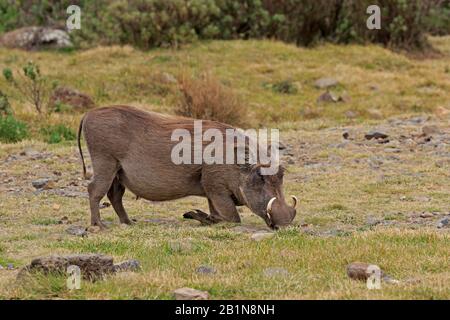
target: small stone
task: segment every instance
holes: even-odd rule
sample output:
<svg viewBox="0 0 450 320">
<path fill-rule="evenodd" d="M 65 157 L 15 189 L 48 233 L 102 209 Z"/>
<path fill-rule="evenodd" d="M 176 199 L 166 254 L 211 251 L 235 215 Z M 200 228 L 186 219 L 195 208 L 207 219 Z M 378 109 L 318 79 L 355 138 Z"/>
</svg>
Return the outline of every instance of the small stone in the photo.
<svg viewBox="0 0 450 320">
<path fill-rule="evenodd" d="M 0 266 L 0 270 L 3 270 L 4 268 L 1 264 Z"/>
<path fill-rule="evenodd" d="M 100 204 L 99 209 L 102 209 L 110 207 L 112 205 L 108 202 L 102 202 L 104 203 Z"/>
<path fill-rule="evenodd" d="M 9 263 L 8 263 L 6 267 L 6 270 L 14 270 L 15 269 L 13 264 Z"/>
<path fill-rule="evenodd" d="M 68 217 L 67 216 L 63 216 L 58 222 L 58 224 L 70 224 L 70 221 Z"/>
<path fill-rule="evenodd" d="M 264 270 L 264 274 L 265 276 L 270 278 L 277 277 L 286 277 L 290 274 L 289 273 L 286 269 L 282 268 L 267 268 L 265 269 Z"/>
<path fill-rule="evenodd" d="M 315 87 L 319 89 L 323 89 L 337 86 L 338 85 L 338 81 L 332 78 L 322 78 L 315 81 Z"/>
<path fill-rule="evenodd" d="M 37 189 L 43 189 L 47 186 L 50 181 L 49 179 L 43 178 L 44 179 L 39 179 L 32 182 L 33 187 Z"/>
<path fill-rule="evenodd" d="M 372 270 L 381 269 L 376 265 L 360 262 L 352 262 L 354 263 L 350 263 L 347 267 L 347 274 L 351 279 L 358 280 L 366 280 L 373 274 Z M 384 273 L 380 270 L 381 273 L 380 276 L 384 276 Z"/>
<path fill-rule="evenodd" d="M 176 300 L 207 300 L 209 297 L 209 293 L 205 291 L 202 291 L 190 288 L 184 287 L 185 288 L 180 288 L 175 290 L 173 293 Z"/>
<path fill-rule="evenodd" d="M 81 226 L 70 226 L 70 227 L 66 229 L 66 233 L 70 234 L 71 235 L 83 237 L 87 236 L 87 232 L 86 228 L 85 228 Z M 91 232 L 93 231 L 88 231 Z"/>
<path fill-rule="evenodd" d="M 317 98 L 317 102 L 319 103 L 326 102 L 331 102 L 335 103 L 340 101 L 340 97 L 335 96 L 333 93 L 329 92 L 326 92 L 322 94 Z"/>
<path fill-rule="evenodd" d="M 375 131 L 371 131 L 365 135 L 365 138 L 368 140 L 377 139 L 387 139 L 389 136 L 386 134 L 382 132 Z"/>
<path fill-rule="evenodd" d="M 382 277 L 382 281 L 387 284 L 399 284 L 400 282 L 400 281 L 395 279 L 388 275 L 383 275 Z"/>
<path fill-rule="evenodd" d="M 170 83 L 176 83 L 178 82 L 176 78 L 171 74 L 167 72 L 163 72 L 161 75 L 161 82 L 169 84 Z"/>
<path fill-rule="evenodd" d="M 433 125 L 427 125 L 422 128 L 422 130 L 423 134 L 427 136 L 433 136 L 431 135 L 441 134 L 441 130 L 437 126 Z"/>
<path fill-rule="evenodd" d="M 60 210 L 61 206 L 58 204 L 53 204 L 52 208 L 54 208 L 52 209 L 56 211 Z"/>
<path fill-rule="evenodd" d="M 251 239 L 257 242 L 267 239 L 272 238 L 274 235 L 274 233 L 266 232 L 258 232 L 253 234 L 252 233 Z"/>
<path fill-rule="evenodd" d="M 114 265 L 114 269 L 116 272 L 129 271 L 134 271 L 132 272 L 139 271 L 141 268 L 140 263 L 138 260 L 132 259 Z"/>
<path fill-rule="evenodd" d="M 196 270 L 197 273 L 202 274 L 209 275 L 214 274 L 216 273 L 216 269 L 213 267 L 206 265 L 201 265 L 203 266 L 199 266 Z"/>
<path fill-rule="evenodd" d="M 420 214 L 420 217 L 423 218 L 430 218 L 435 216 L 430 212 L 422 212 L 424 213 Z"/>
<path fill-rule="evenodd" d="M 445 218 L 443 219 L 438 223 L 437 228 L 441 229 L 442 228 L 446 228 L 450 226 L 450 220 L 449 218 Z"/>
</svg>

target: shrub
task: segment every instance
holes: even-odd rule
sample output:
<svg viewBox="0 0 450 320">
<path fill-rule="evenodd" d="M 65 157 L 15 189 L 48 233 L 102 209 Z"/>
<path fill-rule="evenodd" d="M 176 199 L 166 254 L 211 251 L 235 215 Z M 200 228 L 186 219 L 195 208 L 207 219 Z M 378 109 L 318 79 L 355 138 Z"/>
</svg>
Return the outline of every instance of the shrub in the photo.
<svg viewBox="0 0 450 320">
<path fill-rule="evenodd" d="M 179 100 L 178 105 L 175 111 L 178 115 L 200 119 L 205 119 L 217 121 L 237 126 L 245 125 L 247 121 L 247 117 L 246 110 L 239 99 L 230 88 L 226 87 L 216 78 L 209 73 L 203 73 L 198 79 L 186 74 L 179 77 Z"/>
<path fill-rule="evenodd" d="M 7 96 L 0 90 L 0 116 L 5 116 L 10 115 L 12 114 L 12 110 Z"/>
<path fill-rule="evenodd" d="M 6 143 L 15 143 L 20 141 L 28 137 L 28 129 L 26 124 L 16 119 L 11 115 L 6 116 L 0 116 L 0 141 Z"/>
<path fill-rule="evenodd" d="M 230 39 L 273 38 L 302 45 L 310 45 L 323 40 L 342 42 L 375 42 L 394 47 L 413 48 L 426 46 L 424 32 L 431 31 L 436 34 L 449 33 L 449 0 L 268 0 L 121 0 L 100 0 L 96 1 L 82 0 L 4 0 L 0 5 L 0 31 L 28 25 L 48 25 L 63 28 L 67 16 L 64 9 L 71 4 L 77 4 L 83 9 L 82 29 L 71 33 L 72 40 L 78 45 L 117 44 L 130 44 L 143 48 L 159 46 L 176 46 L 199 39 Z M 379 5 L 382 9 L 382 30 L 376 31 L 366 29 L 367 7 L 373 4 Z"/>
<path fill-rule="evenodd" d="M 41 129 L 41 133 L 43 134 L 45 142 L 52 144 L 59 143 L 63 141 L 71 141 L 76 139 L 76 135 L 75 132 L 71 129 L 61 124 L 57 125 L 55 125 L 44 128 Z"/>
<path fill-rule="evenodd" d="M 50 90 L 50 86 L 47 78 L 42 75 L 39 66 L 31 61 L 29 61 L 22 69 L 23 74 L 19 72 L 18 75 L 18 80 L 14 75 L 12 70 L 8 68 L 3 69 L 3 74 L 8 83 L 9 83 L 24 96 L 27 101 L 34 105 L 37 112 L 41 113 L 48 102 Z"/>
</svg>

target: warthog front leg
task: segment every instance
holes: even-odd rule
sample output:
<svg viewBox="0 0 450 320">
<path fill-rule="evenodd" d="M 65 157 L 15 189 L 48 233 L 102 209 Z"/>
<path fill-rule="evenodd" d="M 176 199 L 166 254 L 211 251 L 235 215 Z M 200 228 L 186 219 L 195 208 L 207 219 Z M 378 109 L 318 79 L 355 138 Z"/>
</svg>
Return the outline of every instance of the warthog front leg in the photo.
<svg viewBox="0 0 450 320">
<path fill-rule="evenodd" d="M 222 221 L 233 222 L 239 223 L 241 221 L 238 213 L 234 204 L 234 202 L 230 196 L 221 197 L 219 196 L 212 196 L 208 201 L 210 211 L 210 215 L 200 210 L 189 211 L 182 216 L 187 219 L 194 219 L 199 221 L 203 224 L 208 225 L 214 224 Z"/>
</svg>

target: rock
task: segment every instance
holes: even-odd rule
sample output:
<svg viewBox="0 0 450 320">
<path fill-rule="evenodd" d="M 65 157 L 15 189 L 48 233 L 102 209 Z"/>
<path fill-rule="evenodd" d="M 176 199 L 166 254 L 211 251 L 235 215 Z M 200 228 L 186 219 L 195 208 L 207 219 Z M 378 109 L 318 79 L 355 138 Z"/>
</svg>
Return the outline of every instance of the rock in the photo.
<svg viewBox="0 0 450 320">
<path fill-rule="evenodd" d="M 187 239 L 183 241 L 173 240 L 169 242 L 169 247 L 171 251 L 176 252 L 188 252 L 192 250 L 192 243 L 190 239 Z"/>
<path fill-rule="evenodd" d="M 6 270 L 14 270 L 15 268 L 13 264 L 9 263 L 8 263 L 6 267 Z"/>
<path fill-rule="evenodd" d="M 290 274 L 289 273 L 286 269 L 282 268 L 267 268 L 263 270 L 264 276 L 271 278 L 276 277 L 286 277 Z"/>
<path fill-rule="evenodd" d="M 62 104 L 70 106 L 75 110 L 83 111 L 94 108 L 95 104 L 91 97 L 74 89 L 66 87 L 58 87 L 53 93 L 51 97 L 49 102 L 49 106 L 53 109 L 57 108 L 59 104 Z"/>
<path fill-rule="evenodd" d="M 175 290 L 173 293 L 176 300 L 207 300 L 209 297 L 209 293 L 205 291 L 202 291 L 190 288 L 184 287 L 185 288 L 180 288 Z"/>
<path fill-rule="evenodd" d="M 373 273 L 369 270 L 372 268 L 380 268 L 376 265 L 359 262 L 353 262 L 347 266 L 347 274 L 351 279 L 358 280 L 362 280 L 366 281 L 372 274 Z M 384 274 L 382 270 L 381 272 L 381 276 L 385 275 Z"/>
<path fill-rule="evenodd" d="M 112 205 L 108 202 L 104 202 L 100 204 L 99 209 L 102 209 L 110 207 Z"/>
<path fill-rule="evenodd" d="M 3 34 L 0 38 L 0 47 L 13 48 L 17 48 L 27 50 L 33 50 L 53 48 L 67 48 L 72 46 L 68 33 L 62 30 L 52 28 L 44 27 L 31 26 L 22 28 Z"/>
<path fill-rule="evenodd" d="M 0 266 L 0 270 L 3 270 L 4 268 L 1 264 Z"/>
<path fill-rule="evenodd" d="M 435 216 L 430 212 L 424 212 L 420 214 L 420 217 L 423 218 L 430 218 Z"/>
<path fill-rule="evenodd" d="M 389 136 L 386 134 L 381 132 L 375 131 L 371 131 L 365 135 L 365 137 L 367 140 L 378 139 L 376 140 L 383 139 L 387 139 Z"/>
<path fill-rule="evenodd" d="M 324 103 L 331 102 L 335 103 L 340 101 L 340 97 L 337 96 L 330 92 L 325 92 L 318 97 L 317 102 L 317 103 L 321 103 L 326 102 Z"/>
<path fill-rule="evenodd" d="M 113 258 L 109 256 L 100 254 L 75 254 L 77 255 L 57 256 L 49 256 L 37 258 L 31 261 L 32 262 L 21 270 L 18 276 L 22 276 L 27 273 L 31 273 L 36 271 L 45 274 L 65 274 L 68 266 L 75 265 L 79 267 L 83 278 L 89 280 L 95 280 L 103 278 L 106 275 L 115 272 L 115 269 L 113 263 Z"/>
<path fill-rule="evenodd" d="M 167 72 L 163 72 L 162 74 L 161 72 L 161 76 L 160 78 L 161 82 L 168 84 L 173 84 L 178 82 L 176 78 L 171 74 Z"/>
<path fill-rule="evenodd" d="M 274 235 L 274 233 L 266 232 L 256 232 L 258 233 L 254 233 L 251 237 L 251 239 L 258 242 L 267 239 L 272 238 Z"/>
<path fill-rule="evenodd" d="M 450 220 L 449 218 L 445 218 L 443 219 L 438 223 L 437 228 L 441 229 L 442 228 L 446 228 L 450 226 Z"/>
<path fill-rule="evenodd" d="M 54 185 L 54 184 L 50 179 L 44 178 L 43 179 L 39 179 L 32 182 L 33 187 L 39 190 L 40 189 L 45 190 L 50 189 L 55 186 Z"/>
<path fill-rule="evenodd" d="M 32 149 L 26 149 L 20 153 L 21 156 L 25 156 L 30 158 L 33 160 L 39 160 L 44 158 L 44 154 L 42 154 L 42 153 Z"/>
<path fill-rule="evenodd" d="M 76 226 L 76 225 L 74 226 L 70 226 L 70 227 L 66 229 L 66 233 L 70 234 L 71 235 L 77 236 L 84 237 L 88 235 L 86 228 L 81 226 Z"/>
<path fill-rule="evenodd" d="M 346 140 L 354 140 L 356 139 L 355 134 L 354 132 L 350 131 L 345 131 L 342 135 L 342 137 Z"/>
<path fill-rule="evenodd" d="M 433 136 L 431 135 L 441 134 L 441 130 L 437 126 L 433 125 L 427 125 L 422 128 L 422 130 L 423 134 L 427 136 Z"/>
<path fill-rule="evenodd" d="M 138 260 L 132 259 L 114 265 L 114 270 L 115 272 L 132 271 L 139 271 L 141 268 L 140 263 Z"/>
<path fill-rule="evenodd" d="M 58 224 L 69 224 L 71 223 L 68 217 L 67 216 L 63 216 L 58 222 Z"/>
<path fill-rule="evenodd" d="M 384 283 L 391 284 L 399 284 L 400 282 L 400 281 L 395 279 L 388 275 L 383 275 L 381 279 Z"/>
<path fill-rule="evenodd" d="M 206 265 L 201 265 L 203 266 L 199 266 L 196 270 L 197 273 L 202 274 L 209 275 L 214 274 L 216 273 L 216 269 L 213 267 Z"/>
<path fill-rule="evenodd" d="M 372 119 L 383 119 L 383 115 L 381 111 L 376 109 L 369 109 L 366 111 L 368 116 Z"/>
<path fill-rule="evenodd" d="M 338 85 L 338 81 L 332 78 L 322 78 L 317 80 L 316 79 L 314 86 L 319 89 L 324 89 L 337 86 Z"/>
<path fill-rule="evenodd" d="M 60 210 L 61 206 L 58 204 L 53 204 L 52 209 L 56 211 Z M 65 218 L 67 218 L 66 216 Z"/>
</svg>

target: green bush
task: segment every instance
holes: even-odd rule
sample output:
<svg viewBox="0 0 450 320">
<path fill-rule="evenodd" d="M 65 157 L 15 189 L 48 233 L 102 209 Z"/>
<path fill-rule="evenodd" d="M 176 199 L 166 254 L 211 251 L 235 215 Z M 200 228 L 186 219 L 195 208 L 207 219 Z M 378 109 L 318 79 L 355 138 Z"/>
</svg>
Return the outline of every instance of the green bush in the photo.
<svg viewBox="0 0 450 320">
<path fill-rule="evenodd" d="M 57 125 L 55 125 L 47 127 L 41 129 L 41 133 L 44 137 L 45 142 L 49 143 L 50 144 L 54 144 L 59 143 L 65 141 L 71 141 L 76 139 L 76 135 L 74 131 L 71 129 L 61 124 Z"/>
<path fill-rule="evenodd" d="M 26 124 L 16 119 L 11 115 L 6 116 L 0 116 L 0 141 L 4 143 L 15 143 L 20 141 L 28 137 L 28 129 Z"/>
<path fill-rule="evenodd" d="M 12 114 L 12 110 L 7 96 L 0 90 L 0 116 L 7 116 Z"/>
</svg>

